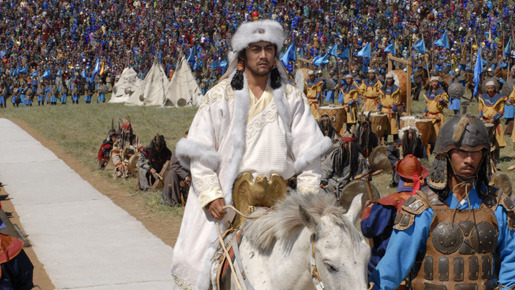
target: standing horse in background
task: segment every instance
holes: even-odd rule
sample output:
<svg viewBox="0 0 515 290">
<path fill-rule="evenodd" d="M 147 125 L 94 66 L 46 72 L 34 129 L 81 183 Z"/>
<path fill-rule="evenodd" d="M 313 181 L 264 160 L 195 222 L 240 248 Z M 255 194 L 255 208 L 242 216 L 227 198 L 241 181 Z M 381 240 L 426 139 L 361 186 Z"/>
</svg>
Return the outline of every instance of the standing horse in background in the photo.
<svg viewBox="0 0 515 290">
<path fill-rule="evenodd" d="M 370 247 L 355 225 L 362 213 L 361 194 L 357 194 L 347 212 L 340 206 L 333 195 L 319 194 L 311 194 L 303 195 L 293 191 L 282 201 L 278 203 L 268 212 L 260 211 L 255 212 L 254 216 L 262 214 L 258 219 L 249 219 L 242 227 L 243 236 L 239 248 L 235 252 L 236 259 L 234 263 L 235 271 L 245 289 L 351 289 L 356 290 L 367 289 L 367 264 L 370 258 Z M 237 289 L 234 275 L 228 270 L 226 275 L 220 282 L 220 289 Z M 216 263 L 213 264 L 212 286 L 217 287 Z"/>
</svg>

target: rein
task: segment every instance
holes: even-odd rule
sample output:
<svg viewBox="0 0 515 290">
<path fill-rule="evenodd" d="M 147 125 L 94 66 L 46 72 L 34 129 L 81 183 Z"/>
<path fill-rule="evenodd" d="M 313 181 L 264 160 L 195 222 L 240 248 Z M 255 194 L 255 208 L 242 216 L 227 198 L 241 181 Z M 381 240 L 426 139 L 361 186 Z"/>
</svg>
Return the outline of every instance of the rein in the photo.
<svg viewBox="0 0 515 290">
<path fill-rule="evenodd" d="M 315 284 L 315 286 L 316 290 L 325 290 L 325 287 L 318 271 L 317 268 L 315 256 L 315 234 L 311 235 L 311 246 L 312 254 L 310 258 L 310 265 L 312 278 Z"/>
<path fill-rule="evenodd" d="M 235 278 L 235 282 L 238 290 L 253 290 L 252 286 L 246 281 L 244 273 L 242 268 L 238 274 L 235 269 L 230 255 L 225 245 L 223 236 L 220 229 L 220 221 L 216 220 L 216 225 L 219 243 L 222 248 L 227 261 L 231 269 L 231 271 Z M 262 216 L 267 213 L 256 216 L 248 216 L 244 214 L 231 205 L 227 205 L 222 208 L 225 209 L 231 209 L 240 215 L 247 219 L 256 219 Z M 241 266 L 241 258 L 238 253 L 236 258 L 239 265 Z M 241 277 L 246 287 L 242 288 L 240 281 L 240 277 Z M 234 250 L 237 245 L 233 245 Z"/>
</svg>

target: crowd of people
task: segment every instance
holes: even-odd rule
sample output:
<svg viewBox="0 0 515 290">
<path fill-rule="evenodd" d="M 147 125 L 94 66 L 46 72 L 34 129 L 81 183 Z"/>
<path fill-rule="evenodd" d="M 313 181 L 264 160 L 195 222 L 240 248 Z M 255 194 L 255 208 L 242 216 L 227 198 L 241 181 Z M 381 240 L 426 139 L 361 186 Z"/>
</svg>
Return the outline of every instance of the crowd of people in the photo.
<svg viewBox="0 0 515 290">
<path fill-rule="evenodd" d="M 52 85 L 56 85 L 54 103 L 68 101 L 63 95 L 72 96 L 75 104 L 82 95 L 91 103 L 91 94 L 98 92 L 97 101 L 102 102 L 102 84 L 112 84 L 126 66 L 132 66 L 142 79 L 151 67 L 154 59 L 159 58 L 168 76 L 172 74 L 176 63 L 181 56 L 186 56 L 204 93 L 215 84 L 227 67 L 228 44 L 238 25 L 256 18 L 277 20 L 283 24 L 287 37 L 283 53 L 290 44 L 294 44 L 296 56 L 309 61 L 326 54 L 336 44 L 339 56 L 329 56 L 328 63 L 319 67 L 327 74 L 342 77 L 345 71 L 355 70 L 359 73 L 368 73 L 368 67 L 374 67 L 381 75 L 386 73 L 386 49 L 391 43 L 396 56 L 413 57 L 414 67 L 419 64 L 428 69 L 452 73 L 457 66 L 464 71 L 474 69 L 475 55 L 480 47 L 486 67 L 499 68 L 512 67 L 515 54 L 513 43 L 505 49 L 513 35 L 514 7 L 507 1 L 482 2 L 450 0 L 444 1 L 310 1 L 281 1 L 275 0 L 253 1 L 181 1 L 178 6 L 174 1 L 56 1 L 21 0 L 0 2 L 0 59 L 1 105 L 10 96 L 19 97 L 18 104 L 29 104 L 43 94 L 47 103 L 51 97 L 45 91 L 52 91 Z M 432 44 L 447 31 L 450 47 L 444 48 Z M 423 54 L 411 47 L 423 39 L 428 52 Z M 358 57 L 358 52 L 366 45 L 370 45 L 370 57 Z M 292 63 L 285 63 L 291 73 L 294 68 Z M 16 105 L 16 98 L 11 102 Z"/>
</svg>

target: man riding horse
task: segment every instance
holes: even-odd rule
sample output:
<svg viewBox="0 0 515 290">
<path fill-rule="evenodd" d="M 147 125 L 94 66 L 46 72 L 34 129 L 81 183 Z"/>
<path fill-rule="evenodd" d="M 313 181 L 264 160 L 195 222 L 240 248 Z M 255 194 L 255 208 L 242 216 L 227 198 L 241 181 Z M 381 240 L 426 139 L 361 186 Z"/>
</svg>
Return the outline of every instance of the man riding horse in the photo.
<svg viewBox="0 0 515 290">
<path fill-rule="evenodd" d="M 173 258 L 171 270 L 175 285 L 182 289 L 205 289 L 209 287 L 211 259 L 216 248 L 215 240 L 217 236 L 216 223 L 220 222 L 221 230 L 225 231 L 229 223 L 233 222 L 234 214 L 225 212 L 225 205 L 234 203 L 242 212 L 249 212 L 251 206 L 273 205 L 275 201 L 283 198 L 295 178 L 297 191 L 301 194 L 319 191 L 320 177 L 320 157 L 333 146 L 331 140 L 323 136 L 303 93 L 289 84 L 287 74 L 279 58 L 285 36 L 282 26 L 276 21 L 264 20 L 242 24 L 232 37 L 229 69 L 218 84 L 205 95 L 191 126 L 188 137 L 179 141 L 176 147 L 177 155 L 182 164 L 191 170 L 192 184 L 178 239 L 173 251 Z M 247 205 L 241 201 L 247 200 Z"/>
</svg>

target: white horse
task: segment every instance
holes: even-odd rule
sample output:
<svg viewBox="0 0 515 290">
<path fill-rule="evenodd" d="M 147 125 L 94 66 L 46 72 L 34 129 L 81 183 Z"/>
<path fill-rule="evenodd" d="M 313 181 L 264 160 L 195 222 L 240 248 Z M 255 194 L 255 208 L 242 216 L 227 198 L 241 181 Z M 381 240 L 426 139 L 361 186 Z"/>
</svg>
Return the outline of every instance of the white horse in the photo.
<svg viewBox="0 0 515 290">
<path fill-rule="evenodd" d="M 243 236 L 239 249 L 242 263 L 234 262 L 236 271 L 241 273 L 239 265 L 243 265 L 243 275 L 246 279 L 247 287 L 242 282 L 243 288 L 258 290 L 265 289 L 351 289 L 356 290 L 367 289 L 367 265 L 370 258 L 370 247 L 355 225 L 361 213 L 361 194 L 355 197 L 347 212 L 340 206 L 334 196 L 323 194 L 303 195 L 293 192 L 266 214 L 255 220 L 249 219 L 243 226 Z M 229 271 L 221 285 L 221 289 L 237 289 L 234 275 Z M 213 288 L 217 288 L 215 273 L 212 277 Z"/>
</svg>

